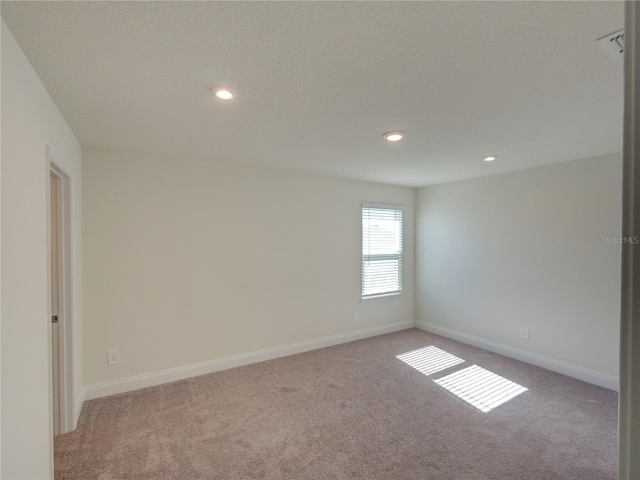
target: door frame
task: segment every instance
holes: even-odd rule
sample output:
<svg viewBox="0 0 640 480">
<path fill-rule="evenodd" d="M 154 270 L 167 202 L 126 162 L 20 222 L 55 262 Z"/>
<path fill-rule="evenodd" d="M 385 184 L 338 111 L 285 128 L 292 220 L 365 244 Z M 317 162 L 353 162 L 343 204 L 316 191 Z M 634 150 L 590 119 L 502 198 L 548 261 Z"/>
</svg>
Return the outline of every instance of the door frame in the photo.
<svg viewBox="0 0 640 480">
<path fill-rule="evenodd" d="M 622 248 L 620 370 L 619 415 L 619 462 L 618 475 L 620 479 L 640 478 L 640 410 L 640 371 L 637 367 L 640 359 L 640 284 L 638 280 L 640 272 L 640 244 L 635 243 L 640 236 L 640 136 L 638 132 L 640 111 L 640 90 L 637 85 L 640 80 L 640 4 L 636 2 L 625 2 L 625 23 L 624 68 L 625 86 L 624 119 L 623 174 L 623 237 L 632 241 L 623 243 Z"/>
<path fill-rule="evenodd" d="M 73 298 L 73 236 L 71 208 L 72 182 L 71 176 L 61 166 L 59 158 L 51 148 L 47 146 L 47 159 L 49 175 L 56 177 L 58 181 L 58 220 L 59 226 L 58 249 L 58 266 L 59 270 L 58 291 L 59 319 L 58 325 L 59 337 L 58 349 L 59 355 L 59 394 L 60 434 L 72 431 L 75 427 L 73 406 L 74 388 L 74 354 L 75 320 Z M 47 225 L 49 252 L 51 252 L 51 202 L 50 181 L 47 180 Z M 49 256 L 48 267 L 48 291 L 51 296 L 51 259 Z M 50 300 L 48 322 L 49 338 L 52 339 L 51 306 Z M 52 352 L 49 356 L 50 372 L 53 368 Z M 51 404 L 52 420 L 51 424 L 53 434 L 53 401 Z M 53 349 L 51 339 L 49 348 Z"/>
</svg>

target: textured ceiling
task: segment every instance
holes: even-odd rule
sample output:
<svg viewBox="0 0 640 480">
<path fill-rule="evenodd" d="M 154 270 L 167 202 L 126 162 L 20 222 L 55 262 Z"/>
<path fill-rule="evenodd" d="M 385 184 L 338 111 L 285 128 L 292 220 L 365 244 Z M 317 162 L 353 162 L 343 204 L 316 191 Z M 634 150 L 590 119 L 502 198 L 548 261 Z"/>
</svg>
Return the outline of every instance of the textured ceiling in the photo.
<svg viewBox="0 0 640 480">
<path fill-rule="evenodd" d="M 623 70 L 599 48 L 595 39 L 623 27 L 623 2 L 12 2 L 2 1 L 2 16 L 83 146 L 142 152 L 209 161 L 221 161 L 387 183 L 420 186 L 622 151 Z M 227 86 L 236 93 L 236 99 L 225 103 L 211 98 L 211 86 Z M 388 130 L 403 130 L 407 139 L 394 145 L 385 142 L 381 135 Z M 483 163 L 482 155 L 499 154 L 497 162 Z"/>
</svg>

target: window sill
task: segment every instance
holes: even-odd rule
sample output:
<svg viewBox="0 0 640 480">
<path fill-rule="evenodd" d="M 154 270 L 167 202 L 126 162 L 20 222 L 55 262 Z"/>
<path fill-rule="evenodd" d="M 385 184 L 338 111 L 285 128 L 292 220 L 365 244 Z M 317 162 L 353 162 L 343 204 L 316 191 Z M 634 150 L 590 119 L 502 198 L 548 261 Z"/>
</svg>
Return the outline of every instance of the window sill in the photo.
<svg viewBox="0 0 640 480">
<path fill-rule="evenodd" d="M 382 294 L 372 296 L 362 297 L 361 298 L 361 303 L 376 301 L 388 300 L 393 299 L 397 299 L 402 296 L 402 292 L 398 292 L 394 293 Z"/>
</svg>

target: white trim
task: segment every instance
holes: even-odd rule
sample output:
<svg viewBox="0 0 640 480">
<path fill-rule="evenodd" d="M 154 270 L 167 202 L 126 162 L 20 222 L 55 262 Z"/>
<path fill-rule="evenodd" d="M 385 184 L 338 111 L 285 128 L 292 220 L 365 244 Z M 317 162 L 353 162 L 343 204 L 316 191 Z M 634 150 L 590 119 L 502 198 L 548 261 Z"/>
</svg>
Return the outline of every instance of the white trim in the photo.
<svg viewBox="0 0 640 480">
<path fill-rule="evenodd" d="M 403 296 L 404 292 L 399 290 L 398 292 L 390 293 L 379 294 L 363 297 L 361 297 L 360 302 L 365 303 L 385 300 L 396 299 L 396 301 L 399 297 Z"/>
<path fill-rule="evenodd" d="M 210 361 L 179 367 L 108 382 L 86 386 L 84 399 L 88 400 L 153 386 L 215 372 L 250 364 L 336 345 L 375 336 L 415 327 L 413 321 L 405 321 L 365 329 L 291 344 L 222 358 Z"/>
<path fill-rule="evenodd" d="M 395 210 L 400 210 L 404 211 L 404 205 L 402 204 L 388 204 L 368 202 L 362 202 L 361 207 L 362 208 L 371 208 Z"/>
<path fill-rule="evenodd" d="M 604 374 L 548 357 L 543 356 L 471 335 L 427 322 L 416 321 L 416 328 L 462 342 L 489 351 L 512 358 L 537 366 L 596 385 L 613 390 L 618 391 L 619 385 L 619 378 Z"/>
<path fill-rule="evenodd" d="M 83 406 L 85 398 L 85 396 L 84 389 L 81 389 L 81 390 L 78 394 L 75 401 L 75 408 L 76 406 L 75 414 L 73 420 L 72 430 L 76 429 Z"/>
</svg>

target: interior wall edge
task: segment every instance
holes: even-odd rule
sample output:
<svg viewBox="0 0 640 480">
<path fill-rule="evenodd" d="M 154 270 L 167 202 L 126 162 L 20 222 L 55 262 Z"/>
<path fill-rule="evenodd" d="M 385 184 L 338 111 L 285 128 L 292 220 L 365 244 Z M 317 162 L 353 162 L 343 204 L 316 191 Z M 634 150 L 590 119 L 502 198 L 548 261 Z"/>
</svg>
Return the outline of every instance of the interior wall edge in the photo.
<svg viewBox="0 0 640 480">
<path fill-rule="evenodd" d="M 619 378 L 565 362 L 495 342 L 479 337 L 423 321 L 416 321 L 416 328 L 439 335 L 495 353 L 533 365 L 611 390 L 619 391 Z"/>
<path fill-rule="evenodd" d="M 85 395 L 84 388 L 81 388 L 76 397 L 74 406 L 75 408 L 73 420 L 73 430 L 77 429 L 79 419 L 81 414 L 85 399 Z"/>
<path fill-rule="evenodd" d="M 637 243 L 630 242 L 623 245 L 621 259 L 622 270 L 621 275 L 620 344 L 620 366 L 621 388 L 619 398 L 618 479 L 634 479 L 640 476 L 640 377 L 638 366 L 640 359 L 640 255 Z M 624 133 L 622 207 L 622 236 L 637 241 L 640 234 L 640 135 L 638 130 L 640 126 L 640 5 L 636 2 L 625 2 L 624 95 Z"/>
</svg>

